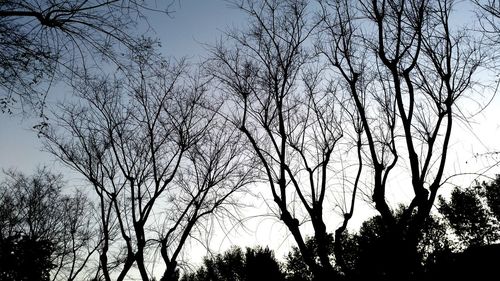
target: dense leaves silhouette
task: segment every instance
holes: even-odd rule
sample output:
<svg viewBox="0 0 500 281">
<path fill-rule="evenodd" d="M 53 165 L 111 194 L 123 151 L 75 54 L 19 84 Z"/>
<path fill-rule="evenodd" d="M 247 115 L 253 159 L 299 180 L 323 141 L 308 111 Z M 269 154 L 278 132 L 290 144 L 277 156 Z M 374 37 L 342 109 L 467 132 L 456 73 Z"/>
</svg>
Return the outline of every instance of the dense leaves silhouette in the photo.
<svg viewBox="0 0 500 281">
<path fill-rule="evenodd" d="M 480 187 L 462 189 L 456 188 L 452 191 L 450 201 L 440 198 L 439 202 L 439 210 L 446 219 L 454 233 L 463 244 L 464 248 L 480 246 L 492 243 L 500 237 L 499 226 L 493 221 L 495 218 L 486 205 L 484 196 L 480 194 Z"/>
<path fill-rule="evenodd" d="M 50 272 L 55 266 L 52 262 L 52 256 L 54 252 L 54 242 L 43 239 L 21 235 L 5 237 L 0 238 L 0 280 L 5 281 L 50 281 Z"/>
<path fill-rule="evenodd" d="M 494 179 L 489 182 L 483 182 L 472 187 L 462 188 L 457 187 L 452 191 L 450 199 L 446 200 L 442 197 L 439 198 L 439 211 L 442 213 L 453 232 L 458 238 L 462 248 L 475 247 L 492 244 L 496 242 L 500 239 L 500 175 L 497 175 Z"/>
<path fill-rule="evenodd" d="M 40 168 L 32 175 L 28 175 L 14 171 L 9 171 L 5 173 L 6 179 L 0 183 L 0 274 L 0 280 L 74 280 L 87 264 L 89 258 L 96 250 L 99 240 L 93 220 L 90 214 L 92 206 L 85 195 L 77 191 L 69 195 L 63 194 L 64 182 L 61 175 L 53 174 L 46 168 Z"/>
<path fill-rule="evenodd" d="M 390 232 L 390 228 L 386 226 L 380 216 L 375 216 L 364 222 L 360 228 L 359 233 L 352 234 L 343 242 L 349 245 L 350 251 L 346 251 L 349 255 L 350 266 L 349 271 L 344 272 L 347 279 L 352 280 L 368 279 L 375 280 L 390 280 L 393 274 L 411 274 L 414 280 L 421 280 L 429 270 L 429 268 L 435 264 L 441 255 L 451 253 L 450 243 L 446 235 L 445 225 L 437 218 L 433 216 L 429 217 L 421 233 L 418 238 L 417 251 L 417 255 L 412 256 L 415 265 L 412 267 L 415 271 L 410 272 L 405 263 L 401 264 L 402 261 L 398 260 L 403 255 L 410 255 L 412 252 L 408 250 L 408 242 L 400 238 L 395 238 L 394 234 Z M 396 217 L 401 217 L 405 208 L 401 207 L 396 210 Z M 405 225 L 401 225 L 402 231 L 404 231 Z"/>
<path fill-rule="evenodd" d="M 273 252 L 268 248 L 257 247 L 255 248 L 248 248 L 244 251 L 238 247 L 235 247 L 225 252 L 214 257 L 207 257 L 204 259 L 203 266 L 194 273 L 188 274 L 182 277 L 181 281 L 250 281 L 273 280 L 280 281 L 285 279 L 281 266 L 275 257 Z"/>
</svg>

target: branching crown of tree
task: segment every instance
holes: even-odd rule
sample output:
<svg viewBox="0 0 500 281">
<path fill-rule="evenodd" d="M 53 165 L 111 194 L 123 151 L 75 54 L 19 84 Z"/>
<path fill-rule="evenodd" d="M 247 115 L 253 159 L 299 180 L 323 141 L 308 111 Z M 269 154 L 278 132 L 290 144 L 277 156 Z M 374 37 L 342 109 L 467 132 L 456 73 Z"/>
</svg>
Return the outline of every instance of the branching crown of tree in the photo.
<svg viewBox="0 0 500 281">
<path fill-rule="evenodd" d="M 147 1 L 137 0 L 34 0 L 12 1 L 0 1 L 0 110 L 9 112 L 24 107 L 32 107 L 38 112 L 44 112 L 46 95 L 52 85 L 62 79 L 70 82 L 74 76 L 97 70 L 104 60 L 116 66 L 122 64 L 122 53 L 136 49 L 141 35 L 136 33 L 132 28 L 137 26 L 138 22 L 145 21 L 144 12 L 153 10 L 168 13 L 172 1 L 156 5 Z"/>
</svg>

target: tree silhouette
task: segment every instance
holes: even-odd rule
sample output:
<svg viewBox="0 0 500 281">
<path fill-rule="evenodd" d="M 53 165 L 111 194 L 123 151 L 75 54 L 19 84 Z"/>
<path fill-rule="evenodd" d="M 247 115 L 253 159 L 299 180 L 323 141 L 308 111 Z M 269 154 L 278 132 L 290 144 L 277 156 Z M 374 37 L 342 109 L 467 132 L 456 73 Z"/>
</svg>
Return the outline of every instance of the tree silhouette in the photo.
<svg viewBox="0 0 500 281">
<path fill-rule="evenodd" d="M 492 213 L 496 218 L 499 223 L 500 221 L 500 175 L 496 175 L 496 178 L 492 181 L 488 183 L 484 182 L 481 187 L 481 191 L 480 195 L 486 198 L 487 204 L 489 208 Z"/>
<path fill-rule="evenodd" d="M 32 106 L 38 111 L 43 111 L 47 87 L 64 77 L 71 80 L 73 76 L 98 69 L 104 61 L 120 65 L 121 52 L 125 49 L 134 50 L 139 42 L 139 34 L 134 34 L 133 30 L 137 25 L 137 20 L 143 18 L 143 12 L 147 10 L 155 10 L 169 13 L 170 1 L 164 7 L 148 6 L 148 1 L 136 0 L 64 0 L 60 1 L 46 0 L 28 0 L 17 1 L 8 0 L 0 2 L 0 111 L 11 111 L 18 101 L 22 107 Z"/>
<path fill-rule="evenodd" d="M 169 189 L 186 151 L 198 137 L 200 130 L 204 130 L 203 119 L 194 109 L 198 107 L 195 101 L 200 95 L 199 89 L 185 89 L 186 96 L 180 97 L 178 94 L 181 90 L 177 84 L 183 71 L 183 66 L 163 64 L 161 71 L 155 72 L 154 63 L 149 64 L 148 60 L 153 60 L 154 56 L 143 57 L 137 54 L 136 64 L 132 65 L 125 77 L 117 77 L 114 81 L 105 77 L 90 77 L 82 81 L 78 90 L 82 98 L 82 105 L 66 106 L 57 118 L 59 123 L 45 132 L 48 149 L 65 163 L 83 175 L 92 186 L 99 197 L 101 226 L 104 242 L 100 250 L 100 262 L 104 278 L 110 281 L 112 271 L 118 272 L 117 280 L 123 280 L 133 265 L 137 263 L 142 279 L 149 280 L 145 262 L 145 254 L 148 237 L 146 231 L 149 220 L 158 207 L 158 203 Z M 114 251 L 113 247 L 122 248 L 116 260 L 108 260 L 110 255 Z M 161 61 L 157 61 L 159 69 Z"/>
<path fill-rule="evenodd" d="M 47 281 L 52 280 L 50 277 L 50 271 L 56 266 L 52 262 L 52 256 L 54 252 L 54 242 L 35 237 L 31 237 L 24 235 L 14 235 L 16 236 L 2 237 L 0 240 L 0 280 L 11 281 L 23 280 L 30 281 Z"/>
<path fill-rule="evenodd" d="M 327 76 L 310 44 L 319 22 L 309 17 L 311 6 L 308 1 L 292 0 L 288 1 L 234 1 L 235 5 L 249 16 L 250 25 L 246 28 L 227 32 L 225 39 L 211 49 L 212 56 L 206 63 L 207 72 L 218 81 L 222 91 L 222 98 L 229 100 L 229 108 L 225 115 L 247 138 L 249 148 L 259 160 L 261 178 L 267 183 L 270 196 L 274 203 L 272 212 L 286 225 L 296 243 L 302 257 L 315 278 L 322 280 L 334 274 L 327 246 L 331 240 L 325 222 L 328 203 L 338 198 L 344 214 L 345 226 L 352 215 L 361 166 L 360 160 L 361 132 L 356 113 L 344 112 L 342 102 L 342 89 L 337 83 L 327 83 Z M 315 250 L 307 246 L 302 224 L 310 224 L 314 232 L 314 239 L 319 246 Z M 354 179 L 340 176 L 335 171 L 342 164 L 354 170 Z M 347 132 L 344 128 L 344 123 L 350 124 L 356 122 L 355 128 Z M 336 187 L 340 196 L 333 196 Z"/>
<path fill-rule="evenodd" d="M 206 64 L 209 72 L 220 84 L 225 97 L 234 104 L 227 117 L 244 133 L 260 161 L 264 178 L 268 182 L 277 213 L 292 235 L 309 269 L 320 279 L 333 274 L 333 268 L 325 247 L 320 247 L 317 261 L 306 244 L 300 223 L 311 222 L 317 244 L 326 245 L 328 236 L 324 219 L 325 194 L 333 193 L 335 180 L 341 181 L 342 191 L 333 200 L 342 201 L 343 224 L 335 232 L 335 256 L 339 267 L 348 268 L 343 259 L 341 240 L 351 217 L 360 180 L 367 183 L 368 191 L 391 237 L 385 250 L 395 252 L 385 255 L 394 272 L 389 272 L 390 278 L 405 280 L 417 273 L 418 241 L 441 187 L 446 180 L 446 166 L 453 125 L 459 119 L 466 96 L 478 88 L 478 70 L 496 56 L 481 48 L 480 34 L 454 27 L 451 23 L 456 3 L 444 1 L 388 1 L 319 1 L 318 17 L 308 17 L 311 8 L 306 1 L 243 1 L 235 4 L 250 16 L 250 28 L 228 31 L 224 40 L 211 49 L 212 56 Z M 400 219 L 392 209 L 387 195 L 389 184 L 400 171 L 407 174 L 404 185 L 412 190 L 412 197 Z M 331 176 L 330 171 L 335 171 L 335 161 L 341 162 L 350 158 L 349 166 L 352 170 L 347 172 L 345 166 L 340 168 L 349 178 Z M 371 171 L 362 173 L 363 167 Z"/>
<path fill-rule="evenodd" d="M 99 215 L 103 240 L 100 250 L 100 264 L 103 276 L 108 281 L 117 273 L 117 280 L 124 280 L 133 266 L 137 266 L 142 280 L 148 280 L 152 277 L 149 269 L 159 257 L 166 267 L 162 280 L 175 279 L 178 260 L 187 240 L 206 231 L 203 226 L 207 218 L 219 212 L 235 216 L 238 214 L 231 196 L 253 180 L 253 161 L 251 156 L 241 150 L 241 135 L 214 112 L 220 105 L 220 101 L 211 100 L 207 93 L 206 81 L 191 74 L 185 62 L 173 63 L 162 58 L 153 49 L 148 53 L 135 54 L 131 59 L 130 66 L 110 77 L 86 77 L 76 88 L 82 102 L 64 106 L 56 117 L 57 123 L 43 132 L 47 149 L 70 167 L 82 175 L 99 198 Z M 152 251 L 159 248 L 158 257 Z"/>
<path fill-rule="evenodd" d="M 284 275 L 281 270 L 281 266 L 274 256 L 273 252 L 267 248 L 255 247 L 257 248 L 247 248 L 244 253 L 240 247 L 234 247 L 229 250 L 212 258 L 205 257 L 202 267 L 194 273 L 184 275 L 180 281 L 238 281 L 281 280 L 285 280 Z"/>
<path fill-rule="evenodd" d="M 358 233 L 351 234 L 343 239 L 344 250 L 349 266 L 348 271 L 344 272 L 344 275 L 347 280 L 387 280 L 393 270 L 394 263 L 386 263 L 391 257 L 386 256 L 393 253 L 390 248 L 394 246 L 393 235 L 390 228 L 385 225 L 380 215 L 378 215 L 367 220 L 363 223 Z M 417 255 L 415 262 L 416 271 L 413 276 L 416 280 L 425 280 L 444 258 L 449 257 L 451 253 L 451 242 L 448 237 L 445 224 L 440 222 L 438 218 L 431 216 L 427 221 L 418 238 Z M 396 211 L 397 218 L 401 220 L 405 208 L 401 205 Z"/>
<path fill-rule="evenodd" d="M 483 203 L 476 188 L 461 189 L 455 188 L 452 192 L 449 202 L 440 196 L 439 201 L 439 210 L 445 217 L 451 228 L 458 237 L 465 248 L 490 244 L 500 238 L 499 226 L 492 223 L 492 215 Z"/>
<path fill-rule="evenodd" d="M 291 251 L 290 251 L 286 257 L 285 270 L 287 280 L 296 281 L 301 281 L 312 280 L 315 278 L 308 269 L 307 264 L 305 263 L 300 251 L 297 247 L 292 247 Z M 323 245 L 319 244 L 315 241 L 314 237 L 308 237 L 305 242 L 307 247 L 313 252 L 314 258 L 318 259 L 318 252 L 319 247 L 324 247 L 329 257 L 333 257 L 334 253 L 333 237 L 330 233 L 328 236 L 328 241 L 327 245 Z"/>
<path fill-rule="evenodd" d="M 21 173 L 13 171 L 6 172 L 7 177 L 0 185 L 0 228 L 2 276 L 11 280 L 55 280 L 73 280 L 86 274 L 84 269 L 89 265 L 89 261 L 100 241 L 95 238 L 95 230 L 91 213 L 91 206 L 87 198 L 80 192 L 69 195 L 63 195 L 62 190 L 63 184 L 62 177 L 51 173 L 45 168 L 39 168 L 33 176 L 27 176 Z"/>
<path fill-rule="evenodd" d="M 497 242 L 500 237 L 500 226 L 498 214 L 500 201 L 498 196 L 500 192 L 499 178 L 498 175 L 495 179 L 488 183 L 484 181 L 482 184 L 466 188 L 454 188 L 448 201 L 441 197 L 439 199 L 439 211 L 443 214 L 454 233 L 458 236 L 461 246 L 464 248 L 476 247 L 491 244 Z"/>
<path fill-rule="evenodd" d="M 418 238 L 435 202 L 439 189 L 446 180 L 444 176 L 453 124 L 459 118 L 456 113 L 464 106 L 459 102 L 476 86 L 478 69 L 486 64 L 487 59 L 496 56 L 479 47 L 481 41 L 478 33 L 454 27 L 451 21 L 456 3 L 452 1 L 373 1 L 369 2 L 327 1 L 322 5 L 325 31 L 321 36 L 320 50 L 327 58 L 332 69 L 344 82 L 362 122 L 364 163 L 368 163 L 372 179 L 369 184 L 373 202 L 388 230 L 392 246 L 379 250 L 395 252 L 384 255 L 394 272 L 388 273 L 394 280 L 406 280 L 416 273 L 415 262 L 418 258 Z M 412 191 L 412 198 L 399 220 L 387 197 L 388 183 L 396 172 L 400 175 L 407 171 L 409 176 L 401 188 L 409 187 Z"/>
</svg>

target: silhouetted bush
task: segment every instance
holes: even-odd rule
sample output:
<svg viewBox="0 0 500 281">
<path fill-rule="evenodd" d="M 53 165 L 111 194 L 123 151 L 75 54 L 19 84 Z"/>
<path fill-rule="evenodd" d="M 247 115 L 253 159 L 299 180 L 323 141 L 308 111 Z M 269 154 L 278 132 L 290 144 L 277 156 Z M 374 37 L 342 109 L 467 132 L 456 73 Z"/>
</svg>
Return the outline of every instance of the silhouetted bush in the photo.
<svg viewBox="0 0 500 281">
<path fill-rule="evenodd" d="M 92 206 L 85 195 L 78 191 L 70 195 L 64 195 L 62 191 L 64 184 L 61 175 L 53 174 L 45 168 L 39 168 L 34 175 L 27 176 L 22 173 L 11 171 L 5 173 L 6 177 L 0 184 L 0 280 L 74 280 L 86 265 L 90 256 L 95 252 L 98 242 L 94 231 L 92 218 L 89 213 Z"/>
<path fill-rule="evenodd" d="M 500 270 L 498 263 L 500 260 L 500 244 L 472 246 L 462 252 L 445 254 L 439 257 L 438 261 L 431 269 L 426 276 L 426 280 L 497 280 L 500 275 Z"/>
<path fill-rule="evenodd" d="M 0 280 L 5 281 L 46 281 L 50 280 L 50 270 L 56 266 L 52 262 L 51 256 L 54 250 L 54 246 L 51 241 L 43 240 L 26 236 L 15 235 L 13 236 L 0 238 Z"/>
<path fill-rule="evenodd" d="M 481 192 L 481 186 L 463 189 L 455 188 L 452 192 L 449 202 L 442 197 L 439 198 L 439 210 L 443 215 L 454 233 L 460 240 L 462 247 L 475 247 L 492 243 L 500 237 L 499 226 L 493 222 L 494 218 L 493 214 L 483 202 L 485 201 L 485 193 Z"/>
<path fill-rule="evenodd" d="M 276 259 L 273 252 L 268 248 L 263 248 L 259 247 L 253 248 L 247 248 L 245 252 L 239 247 L 234 247 L 222 254 L 219 254 L 214 257 L 205 257 L 202 267 L 198 269 L 195 273 L 186 274 L 180 279 L 183 281 L 253 281 L 274 280 L 278 281 L 285 280 L 280 264 Z"/>
<path fill-rule="evenodd" d="M 436 264 L 440 255 L 451 253 L 451 249 L 450 242 L 447 236 L 445 225 L 436 217 L 430 216 L 423 227 L 421 232 L 417 238 L 417 256 L 403 256 L 413 252 L 406 249 L 413 246 L 409 241 L 405 240 L 404 236 L 396 236 L 400 233 L 405 233 L 407 226 L 401 224 L 397 226 L 397 232 L 386 226 L 380 216 L 376 216 L 369 219 L 363 223 L 358 233 L 354 234 L 346 234 L 342 242 L 344 249 L 344 258 L 349 267 L 349 272 L 343 272 L 343 276 L 348 280 L 390 280 L 397 276 L 408 276 L 414 280 L 419 280 L 430 270 L 429 267 Z M 399 208 L 394 212 L 398 222 L 402 222 L 399 218 L 403 215 L 404 208 Z M 402 260 L 403 258 L 412 259 L 413 267 L 411 268 Z"/>
</svg>

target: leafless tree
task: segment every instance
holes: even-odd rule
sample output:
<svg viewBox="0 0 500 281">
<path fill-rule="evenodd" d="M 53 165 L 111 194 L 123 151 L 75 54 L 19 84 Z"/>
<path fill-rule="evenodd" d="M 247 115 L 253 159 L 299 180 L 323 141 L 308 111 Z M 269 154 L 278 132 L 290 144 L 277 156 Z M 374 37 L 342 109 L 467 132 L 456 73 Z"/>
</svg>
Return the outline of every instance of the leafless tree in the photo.
<svg viewBox="0 0 500 281">
<path fill-rule="evenodd" d="M 58 1 L 50 0 L 8 1 L 0 1 L 0 107 L 1 111 L 11 111 L 17 101 L 22 106 L 32 106 L 38 111 L 44 111 L 46 93 L 52 84 L 64 77 L 70 79 L 75 75 L 100 66 L 105 61 L 120 65 L 121 52 L 134 49 L 141 44 L 140 35 L 132 30 L 141 21 L 145 20 L 144 13 L 150 11 L 169 13 L 173 0 L 161 4 L 139 0 L 70 0 Z"/>
<path fill-rule="evenodd" d="M 89 276 L 95 268 L 95 264 L 93 264 L 93 259 L 102 241 L 98 232 L 96 216 L 93 215 L 93 209 L 89 199 L 79 189 L 75 193 L 63 198 L 60 202 L 61 213 L 65 215 L 59 217 L 62 226 L 59 232 L 61 239 L 61 243 L 56 249 L 53 262 L 55 266 L 51 273 L 51 280 L 63 280 L 72 281 L 81 278 L 85 275 Z"/>
<path fill-rule="evenodd" d="M 321 47 L 333 69 L 349 87 L 352 98 L 361 119 L 365 141 L 366 161 L 373 173 L 372 186 L 373 201 L 384 222 L 393 234 L 393 246 L 385 257 L 390 258 L 389 264 L 395 272 L 391 278 L 408 278 L 400 274 L 415 274 L 417 260 L 414 255 L 419 233 L 434 204 L 438 191 L 444 182 L 445 168 L 453 124 L 456 119 L 462 117 L 462 97 L 474 89 L 477 70 L 484 65 L 486 57 L 473 33 L 454 27 L 450 24 L 454 1 L 385 1 L 353 2 L 340 0 L 323 2 L 325 30 Z M 414 196 L 401 219 L 397 220 L 387 198 L 389 180 L 392 171 L 401 170 L 402 160 L 409 170 L 408 176 Z"/>
<path fill-rule="evenodd" d="M 493 44 L 491 46 L 493 47 L 500 42 L 500 2 L 496 0 L 473 0 L 473 3 L 479 7 L 479 11 L 477 13 L 479 18 L 479 22 L 483 32 L 490 39 Z"/>
<path fill-rule="evenodd" d="M 243 187 L 255 181 L 254 164 L 253 157 L 245 152 L 241 134 L 227 122 L 220 120 L 210 125 L 210 132 L 204 135 L 200 141 L 189 150 L 186 157 L 187 162 L 185 166 L 181 168 L 176 184 L 180 190 L 176 192 L 167 208 L 170 215 L 166 217 L 166 221 L 163 226 L 164 230 L 161 234 L 161 254 L 167 267 L 161 280 L 176 280 L 177 272 L 175 271 L 179 255 L 187 239 L 200 231 L 205 232 L 205 227 L 211 216 L 216 215 L 222 220 L 226 220 L 231 217 L 238 218 L 240 203 L 234 193 L 244 192 Z"/>
<path fill-rule="evenodd" d="M 188 74 L 188 66 L 183 62 L 175 63 L 166 61 L 151 53 L 146 56 L 142 53 L 133 55 L 133 62 L 120 77 L 89 78 L 82 82 L 77 90 L 84 104 L 71 107 L 64 106 L 54 129 L 45 131 L 44 135 L 48 150 L 85 177 L 99 195 L 101 225 L 104 241 L 100 251 L 100 264 L 103 276 L 108 281 L 115 272 L 118 280 L 123 280 L 135 264 L 143 280 L 149 280 L 151 275 L 148 271 L 149 250 L 159 246 L 166 268 L 164 279 L 169 280 L 175 275 L 179 256 L 194 227 L 206 216 L 225 206 L 229 196 L 250 181 L 250 170 L 242 161 L 248 158 L 239 152 L 237 135 L 223 131 L 213 111 L 208 109 L 207 83 Z"/>
<path fill-rule="evenodd" d="M 325 212 L 329 211 L 338 186 L 345 187 L 344 191 L 355 196 L 361 165 L 357 156 L 360 151 L 360 127 L 352 126 L 358 119 L 357 114 L 345 111 L 349 102 L 342 85 L 334 82 L 326 84 L 325 72 L 312 46 L 313 36 L 320 22 L 312 20 L 312 7 L 307 1 L 292 0 L 288 1 L 248 1 L 234 2 L 238 7 L 249 15 L 249 28 L 241 30 L 229 31 L 221 42 L 211 49 L 212 56 L 207 62 L 207 71 L 218 81 L 225 98 L 233 102 L 226 116 L 246 137 L 249 142 L 249 147 L 258 158 L 261 171 L 268 185 L 280 219 L 287 227 L 293 237 L 304 260 L 316 280 L 322 280 L 335 275 L 328 249 L 332 239 L 327 228 Z M 356 177 L 349 183 L 339 170 L 343 160 L 351 162 Z M 305 242 L 305 225 L 312 226 L 317 248 L 308 247 Z M 349 198 L 348 208 L 344 210 L 345 222 L 339 231 L 339 238 L 353 212 L 353 204 Z M 353 155 L 355 160 L 346 160 Z"/>
</svg>

